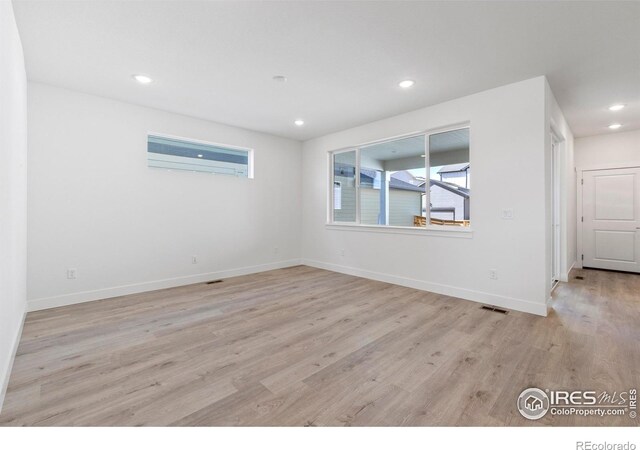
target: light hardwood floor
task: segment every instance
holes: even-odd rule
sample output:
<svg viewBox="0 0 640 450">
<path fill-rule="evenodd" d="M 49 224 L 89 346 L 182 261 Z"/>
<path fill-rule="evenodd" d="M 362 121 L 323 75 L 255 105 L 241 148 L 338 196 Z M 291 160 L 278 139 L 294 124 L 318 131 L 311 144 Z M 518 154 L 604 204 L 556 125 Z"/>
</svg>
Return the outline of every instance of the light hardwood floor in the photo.
<svg viewBox="0 0 640 450">
<path fill-rule="evenodd" d="M 544 318 L 512 311 L 507 315 L 481 310 L 477 303 L 302 266 L 291 268 L 228 279 L 216 285 L 199 284 L 36 312 L 28 314 L 0 420 L 1 425 L 336 425 L 638 425 L 638 421 L 623 417 L 608 418 L 550 417 L 534 422 L 522 418 L 516 409 L 516 399 L 524 387 L 621 390 L 640 387 L 640 276 L 598 271 L 578 271 L 586 279 L 563 283 L 555 290 L 550 317 Z"/>
</svg>

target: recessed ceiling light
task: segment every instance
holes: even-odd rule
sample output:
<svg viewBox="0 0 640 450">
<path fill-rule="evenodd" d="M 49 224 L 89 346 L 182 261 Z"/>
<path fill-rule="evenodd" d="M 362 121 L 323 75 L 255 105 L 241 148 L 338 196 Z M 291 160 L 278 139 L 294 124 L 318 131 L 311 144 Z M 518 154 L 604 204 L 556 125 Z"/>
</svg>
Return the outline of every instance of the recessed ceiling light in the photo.
<svg viewBox="0 0 640 450">
<path fill-rule="evenodd" d="M 416 83 L 412 80 L 404 80 L 399 83 L 399 86 L 402 88 L 409 88 L 411 87 Z"/>
<path fill-rule="evenodd" d="M 611 111 L 618 111 L 624 108 L 627 105 L 621 104 L 615 104 L 609 107 L 610 112 Z"/>
<path fill-rule="evenodd" d="M 272 79 L 277 82 L 286 82 L 287 80 L 288 79 L 284 76 L 280 75 L 275 75 L 277 76 L 273 76 Z"/>
<path fill-rule="evenodd" d="M 298 119 L 294 121 L 294 124 L 297 126 L 303 126 L 305 122 L 301 119 Z"/>
<path fill-rule="evenodd" d="M 197 156 L 198 158 L 202 158 L 204 156 L 202 154 L 198 154 Z"/>
<path fill-rule="evenodd" d="M 152 82 L 153 80 L 149 77 L 145 75 L 137 74 L 139 75 L 133 75 L 133 78 L 137 81 L 142 84 L 148 84 Z"/>
<path fill-rule="evenodd" d="M 622 125 L 618 123 L 616 123 L 609 125 L 608 129 L 617 129 L 621 127 Z"/>
</svg>

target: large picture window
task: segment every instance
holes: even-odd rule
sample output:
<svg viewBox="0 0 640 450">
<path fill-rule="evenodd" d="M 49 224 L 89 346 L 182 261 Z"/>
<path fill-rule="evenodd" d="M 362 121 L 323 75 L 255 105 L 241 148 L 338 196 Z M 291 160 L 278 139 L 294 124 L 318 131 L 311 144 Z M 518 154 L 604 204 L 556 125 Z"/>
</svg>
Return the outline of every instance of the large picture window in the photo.
<svg viewBox="0 0 640 450">
<path fill-rule="evenodd" d="M 348 222 L 352 224 L 419 228 L 449 226 L 470 227 L 470 200 L 471 196 L 469 127 L 462 127 L 430 133 L 423 133 L 331 153 L 332 175 L 330 182 L 333 209 L 330 221 L 336 223 Z"/>
</svg>

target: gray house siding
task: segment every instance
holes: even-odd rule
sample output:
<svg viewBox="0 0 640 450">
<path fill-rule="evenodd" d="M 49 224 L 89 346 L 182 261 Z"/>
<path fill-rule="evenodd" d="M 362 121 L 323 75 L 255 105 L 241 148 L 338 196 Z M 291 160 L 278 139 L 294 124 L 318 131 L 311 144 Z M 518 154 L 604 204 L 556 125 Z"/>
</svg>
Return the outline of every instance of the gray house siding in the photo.
<svg viewBox="0 0 640 450">
<path fill-rule="evenodd" d="M 389 194 L 390 199 L 389 206 L 389 225 L 396 226 L 414 226 L 414 216 L 418 216 L 421 215 L 421 193 L 419 192 L 396 189 L 390 189 Z"/>
<path fill-rule="evenodd" d="M 389 225 L 396 226 L 413 226 L 413 215 L 421 215 L 421 196 L 419 192 L 409 191 L 397 189 L 389 189 Z M 361 223 L 364 224 L 374 225 L 378 224 L 380 209 L 380 190 L 369 188 L 361 188 Z"/>
<path fill-rule="evenodd" d="M 422 196 L 425 188 L 419 186 L 425 182 L 417 180 L 408 172 L 402 172 L 392 175 L 389 184 L 389 197 L 387 201 L 389 212 L 388 225 L 395 226 L 414 226 L 414 216 L 421 215 L 422 207 Z M 370 225 L 380 224 L 381 188 L 380 178 L 381 172 L 367 167 L 360 170 L 360 223 Z M 336 174 L 335 180 L 340 181 L 344 179 L 340 174 Z M 343 212 L 334 216 L 338 219 L 345 216 Z"/>
<path fill-rule="evenodd" d="M 371 188 L 360 188 L 361 200 L 361 223 L 364 224 L 374 225 L 378 224 L 380 209 L 380 190 Z"/>
<path fill-rule="evenodd" d="M 455 216 L 455 220 L 463 220 L 465 217 L 465 206 L 464 197 L 461 196 L 435 185 L 432 185 L 430 191 L 430 200 L 432 208 L 455 208 Z M 454 219 L 451 213 L 447 212 L 432 212 L 430 217 L 440 219 Z"/>
</svg>

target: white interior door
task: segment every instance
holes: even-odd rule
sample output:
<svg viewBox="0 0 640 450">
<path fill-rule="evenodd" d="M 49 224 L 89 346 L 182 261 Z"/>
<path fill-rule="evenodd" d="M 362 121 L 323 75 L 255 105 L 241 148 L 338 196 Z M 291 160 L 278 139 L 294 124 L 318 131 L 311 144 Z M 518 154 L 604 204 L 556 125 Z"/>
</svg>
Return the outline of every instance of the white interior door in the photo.
<svg viewBox="0 0 640 450">
<path fill-rule="evenodd" d="M 640 273 L 640 168 L 632 168 L 583 171 L 583 266 Z"/>
</svg>

